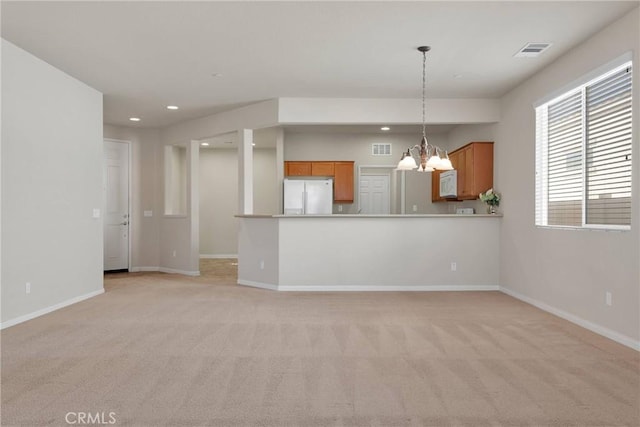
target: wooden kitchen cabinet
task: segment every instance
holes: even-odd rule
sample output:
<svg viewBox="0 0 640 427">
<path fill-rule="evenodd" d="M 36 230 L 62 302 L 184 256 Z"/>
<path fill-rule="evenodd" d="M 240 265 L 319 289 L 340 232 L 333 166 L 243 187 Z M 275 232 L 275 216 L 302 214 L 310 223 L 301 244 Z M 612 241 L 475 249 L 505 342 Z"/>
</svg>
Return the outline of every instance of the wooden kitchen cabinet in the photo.
<svg viewBox="0 0 640 427">
<path fill-rule="evenodd" d="M 305 161 L 286 161 L 285 164 L 285 176 L 311 176 L 311 172 L 312 170 L 311 166 L 311 162 Z"/>
<path fill-rule="evenodd" d="M 478 199 L 479 194 L 493 187 L 493 142 L 472 142 L 448 154 L 455 170 L 457 170 L 457 198 L 453 199 L 444 199 L 439 196 L 439 172 L 434 172 L 432 179 L 432 202 L 449 201 L 471 200 Z"/>
<path fill-rule="evenodd" d="M 334 202 L 339 203 L 353 203 L 354 197 L 354 161 L 285 161 L 285 169 L 284 167 L 285 176 L 315 176 L 332 177 L 334 181 Z"/>
<path fill-rule="evenodd" d="M 354 161 L 343 161 L 341 162 L 334 162 L 334 201 L 338 203 L 353 203 L 354 197 Z"/>
<path fill-rule="evenodd" d="M 335 162 L 322 162 L 312 161 L 311 164 L 311 175 L 314 176 L 330 176 L 328 177 L 334 176 L 334 166 Z"/>
</svg>

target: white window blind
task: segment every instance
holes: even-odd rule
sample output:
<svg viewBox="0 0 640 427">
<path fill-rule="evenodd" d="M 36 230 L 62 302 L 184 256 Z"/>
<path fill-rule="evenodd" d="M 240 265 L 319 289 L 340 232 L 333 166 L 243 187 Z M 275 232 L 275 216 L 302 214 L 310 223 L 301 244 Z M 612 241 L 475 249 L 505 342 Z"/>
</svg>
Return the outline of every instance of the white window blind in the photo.
<svg viewBox="0 0 640 427">
<path fill-rule="evenodd" d="M 536 225 L 545 226 L 628 228 L 631 221 L 631 210 L 632 78 L 631 61 L 599 77 L 536 108 Z"/>
</svg>

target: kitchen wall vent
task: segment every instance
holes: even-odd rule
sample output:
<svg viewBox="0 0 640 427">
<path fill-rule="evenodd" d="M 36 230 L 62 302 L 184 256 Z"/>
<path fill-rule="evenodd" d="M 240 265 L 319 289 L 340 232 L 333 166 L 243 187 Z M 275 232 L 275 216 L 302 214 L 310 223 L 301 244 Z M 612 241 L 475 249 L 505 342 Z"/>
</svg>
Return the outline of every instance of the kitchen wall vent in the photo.
<svg viewBox="0 0 640 427">
<path fill-rule="evenodd" d="M 513 57 L 537 57 L 551 46 L 551 43 L 532 43 L 528 43 L 517 52 Z"/>
<path fill-rule="evenodd" d="M 389 143 L 375 143 L 373 144 L 372 145 L 372 155 L 375 156 L 390 156 L 392 155 L 391 150 L 391 144 Z"/>
</svg>

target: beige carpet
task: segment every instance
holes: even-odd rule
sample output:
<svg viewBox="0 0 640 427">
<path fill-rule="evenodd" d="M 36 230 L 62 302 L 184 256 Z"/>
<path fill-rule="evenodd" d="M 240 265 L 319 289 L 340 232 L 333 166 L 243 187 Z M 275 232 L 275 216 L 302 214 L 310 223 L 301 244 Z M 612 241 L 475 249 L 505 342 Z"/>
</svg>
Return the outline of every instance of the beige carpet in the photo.
<svg viewBox="0 0 640 427">
<path fill-rule="evenodd" d="M 133 426 L 531 426 L 640 426 L 640 354 L 497 292 L 353 293 L 280 293 L 235 285 L 235 266 L 226 260 L 206 262 L 202 267 L 205 277 L 195 278 L 155 273 L 123 274 L 106 277 L 106 294 L 2 331 L 2 426 L 68 425 L 64 420 L 77 421 L 77 412 L 102 415 L 101 421 Z"/>
</svg>

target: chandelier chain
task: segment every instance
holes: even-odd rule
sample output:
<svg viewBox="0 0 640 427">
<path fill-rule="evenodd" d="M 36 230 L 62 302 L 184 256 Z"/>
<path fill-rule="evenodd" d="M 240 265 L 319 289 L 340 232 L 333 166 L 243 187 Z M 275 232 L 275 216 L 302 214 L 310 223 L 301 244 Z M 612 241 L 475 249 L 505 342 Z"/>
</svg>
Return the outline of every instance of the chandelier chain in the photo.
<svg viewBox="0 0 640 427">
<path fill-rule="evenodd" d="M 424 51 L 422 52 L 423 56 L 422 79 L 422 135 L 425 140 L 426 138 L 426 114 L 425 110 L 426 110 L 425 104 L 426 88 L 426 52 Z"/>
</svg>

